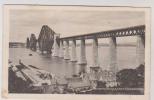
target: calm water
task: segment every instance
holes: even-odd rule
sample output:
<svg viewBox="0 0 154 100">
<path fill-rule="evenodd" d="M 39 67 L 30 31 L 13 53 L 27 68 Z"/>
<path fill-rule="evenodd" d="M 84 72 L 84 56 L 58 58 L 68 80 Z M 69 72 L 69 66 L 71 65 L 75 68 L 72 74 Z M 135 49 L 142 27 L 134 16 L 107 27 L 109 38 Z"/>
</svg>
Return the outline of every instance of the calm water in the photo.
<svg viewBox="0 0 154 100">
<path fill-rule="evenodd" d="M 69 61 L 63 60 L 62 58 L 54 57 L 50 56 L 52 55 L 43 55 L 38 52 L 34 52 L 28 49 L 24 48 L 10 48 L 9 51 L 10 56 L 9 59 L 15 63 L 19 63 L 18 62 L 20 58 L 22 62 L 28 65 L 33 65 L 40 68 L 48 71 L 57 75 L 69 76 L 77 72 L 81 66 L 80 67 L 77 63 L 73 63 Z M 121 47 L 117 47 L 117 56 L 118 60 L 117 61 L 118 65 L 118 69 L 131 68 L 135 68 L 137 67 L 136 62 L 136 47 L 130 46 L 119 46 Z M 99 63 L 101 68 L 104 69 L 108 69 L 109 67 L 109 48 L 106 46 L 100 46 L 99 49 Z M 87 62 L 88 63 L 87 66 L 88 68 L 91 64 L 92 60 L 92 51 L 91 46 L 86 46 L 86 50 Z M 79 52 L 77 52 L 77 58 L 79 58 Z M 29 53 L 32 53 L 33 55 L 34 56 L 29 56 Z M 77 47 L 77 51 L 79 51 L 79 47 Z"/>
</svg>

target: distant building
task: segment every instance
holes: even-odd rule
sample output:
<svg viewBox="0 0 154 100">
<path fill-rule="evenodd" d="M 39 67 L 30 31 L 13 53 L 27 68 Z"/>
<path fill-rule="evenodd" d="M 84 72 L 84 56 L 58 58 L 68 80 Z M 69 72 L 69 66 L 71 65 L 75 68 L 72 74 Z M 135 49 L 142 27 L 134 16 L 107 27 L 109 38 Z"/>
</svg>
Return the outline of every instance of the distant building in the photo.
<svg viewBox="0 0 154 100">
<path fill-rule="evenodd" d="M 47 53 L 51 53 L 51 51 L 54 41 L 54 36 L 55 32 L 50 28 L 46 25 L 43 25 L 39 35 L 38 40 L 39 50 L 43 53 L 45 50 Z"/>
</svg>

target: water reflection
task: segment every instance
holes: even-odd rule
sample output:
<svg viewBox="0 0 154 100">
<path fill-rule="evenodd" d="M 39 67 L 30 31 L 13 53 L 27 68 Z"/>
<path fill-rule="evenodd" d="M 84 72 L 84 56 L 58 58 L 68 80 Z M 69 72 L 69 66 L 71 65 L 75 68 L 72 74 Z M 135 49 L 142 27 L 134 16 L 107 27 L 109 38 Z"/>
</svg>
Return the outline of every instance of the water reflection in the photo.
<svg viewBox="0 0 154 100">
<path fill-rule="evenodd" d="M 10 48 L 9 51 L 9 57 L 10 61 L 19 63 L 19 59 L 21 59 L 22 62 L 28 65 L 32 65 L 50 72 L 56 75 L 67 76 L 71 76 L 76 74 L 80 72 L 83 72 L 88 69 L 89 66 L 91 66 L 92 58 L 91 47 L 86 47 L 86 51 L 87 65 L 80 65 L 76 62 L 70 62 L 70 60 L 64 60 L 63 58 L 55 57 L 50 56 L 52 55 L 45 54 L 41 54 L 39 51 L 35 52 L 32 51 L 28 49 L 24 48 Z M 136 56 L 136 47 L 118 47 L 117 50 L 118 51 L 117 55 L 118 59 L 117 59 L 119 71 L 120 69 L 129 68 L 134 68 L 135 64 Z M 103 70 L 108 68 L 109 62 L 109 58 L 108 53 L 109 55 L 108 47 L 100 47 L 99 50 L 99 64 L 100 66 Z M 77 57 L 79 60 L 79 52 L 78 52 L 77 53 Z M 29 56 L 29 54 L 32 54 L 32 56 Z M 78 50 L 78 48 L 77 47 L 77 52 Z"/>
</svg>

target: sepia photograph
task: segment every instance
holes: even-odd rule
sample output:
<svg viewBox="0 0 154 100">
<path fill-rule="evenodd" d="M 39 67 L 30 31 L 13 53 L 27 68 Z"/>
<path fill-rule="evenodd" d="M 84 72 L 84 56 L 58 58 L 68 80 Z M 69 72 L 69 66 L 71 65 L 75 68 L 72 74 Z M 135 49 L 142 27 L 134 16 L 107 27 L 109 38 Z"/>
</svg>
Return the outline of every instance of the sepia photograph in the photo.
<svg viewBox="0 0 154 100">
<path fill-rule="evenodd" d="M 150 23 L 149 8 L 121 7 L 106 7 L 84 6 L 47 6 L 9 5 L 4 5 L 4 30 L 5 34 L 4 61 L 4 70 L 6 73 L 2 76 L 5 76 L 5 91 L 9 94 L 54 94 L 93 95 L 143 95 L 148 94 L 150 65 L 149 66 L 150 56 L 150 41 Z"/>
</svg>

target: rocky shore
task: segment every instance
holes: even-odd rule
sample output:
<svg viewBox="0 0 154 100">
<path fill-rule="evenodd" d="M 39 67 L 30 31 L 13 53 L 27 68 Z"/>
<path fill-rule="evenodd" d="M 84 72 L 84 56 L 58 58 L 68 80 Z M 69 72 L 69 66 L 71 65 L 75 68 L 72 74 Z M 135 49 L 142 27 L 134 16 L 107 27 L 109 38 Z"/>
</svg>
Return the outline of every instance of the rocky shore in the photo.
<svg viewBox="0 0 154 100">
<path fill-rule="evenodd" d="M 144 89 L 141 83 L 141 86 L 137 87 L 136 88 L 132 86 L 128 87 L 122 87 L 119 79 L 119 84 L 117 81 L 116 83 L 115 77 L 112 77 L 113 73 L 112 75 L 111 72 L 105 71 L 96 72 L 86 73 L 81 73 L 78 75 L 74 75 L 70 77 L 61 76 L 57 76 L 51 73 L 31 65 L 26 65 L 19 61 L 19 64 L 15 65 L 13 65 L 10 61 L 9 64 L 9 92 L 12 93 L 36 93 L 55 94 L 69 94 L 73 93 L 78 94 L 144 94 Z M 141 67 L 140 69 L 138 68 L 137 70 L 141 70 Z M 104 76 L 107 75 L 106 77 Z M 110 78 L 109 76 L 110 74 Z"/>
</svg>

